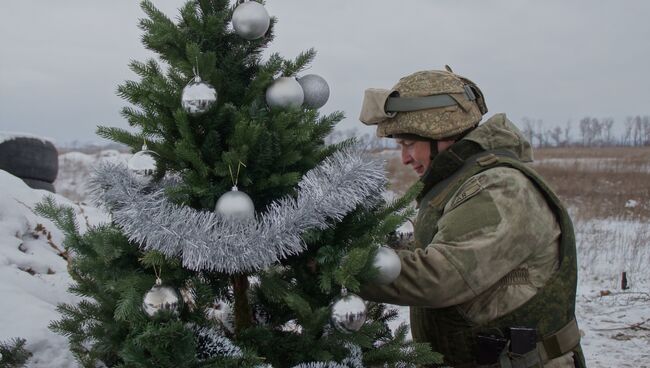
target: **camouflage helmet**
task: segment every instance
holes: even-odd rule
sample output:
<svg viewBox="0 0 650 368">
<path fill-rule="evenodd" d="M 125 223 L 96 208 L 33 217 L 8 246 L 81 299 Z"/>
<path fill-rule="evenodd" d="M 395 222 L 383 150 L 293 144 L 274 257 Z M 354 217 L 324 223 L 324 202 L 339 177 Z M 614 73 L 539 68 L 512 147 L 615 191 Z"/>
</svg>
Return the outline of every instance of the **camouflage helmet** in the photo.
<svg viewBox="0 0 650 368">
<path fill-rule="evenodd" d="M 382 137 L 416 136 L 436 140 L 455 136 L 477 125 L 487 110 L 483 95 L 479 88 L 470 80 L 453 73 L 447 65 L 447 71 L 434 70 L 417 72 L 402 78 L 390 91 L 373 89 L 366 90 L 360 121 L 370 125 L 378 124 L 377 136 Z"/>
</svg>

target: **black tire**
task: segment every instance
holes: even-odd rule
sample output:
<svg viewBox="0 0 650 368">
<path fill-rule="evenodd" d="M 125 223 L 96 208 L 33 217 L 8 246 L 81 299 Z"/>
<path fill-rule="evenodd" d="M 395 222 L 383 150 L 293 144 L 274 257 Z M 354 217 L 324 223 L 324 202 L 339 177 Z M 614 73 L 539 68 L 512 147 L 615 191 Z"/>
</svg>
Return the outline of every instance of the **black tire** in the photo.
<svg viewBox="0 0 650 368">
<path fill-rule="evenodd" d="M 48 182 L 43 181 L 34 179 L 27 179 L 23 178 L 22 180 L 31 188 L 34 189 L 38 189 L 45 190 L 50 192 L 55 193 L 55 188 L 53 184 Z"/>
<path fill-rule="evenodd" d="M 39 138 L 20 137 L 0 143 L 0 169 L 4 170 L 22 179 L 31 179 L 51 183 L 55 182 L 58 172 L 58 153 L 54 145 L 50 142 L 38 139 Z"/>
</svg>

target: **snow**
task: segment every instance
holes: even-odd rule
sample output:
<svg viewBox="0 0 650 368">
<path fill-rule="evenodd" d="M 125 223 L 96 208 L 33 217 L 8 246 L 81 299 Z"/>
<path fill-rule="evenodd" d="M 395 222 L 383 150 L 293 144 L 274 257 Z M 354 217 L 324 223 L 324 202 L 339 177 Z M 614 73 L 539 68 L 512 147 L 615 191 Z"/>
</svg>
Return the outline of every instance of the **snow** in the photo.
<svg viewBox="0 0 650 368">
<path fill-rule="evenodd" d="M 67 262 L 59 253 L 64 249 L 61 245 L 63 237 L 60 231 L 49 221 L 32 212 L 32 208 L 45 196 L 53 194 L 45 191 L 31 189 L 21 180 L 0 169 L 0 188 L 3 188 L 0 198 L 0 296 L 0 340 L 5 341 L 15 337 L 25 338 L 27 342 L 26 348 L 34 353 L 29 362 L 29 367 L 75 367 L 76 363 L 67 347 L 67 339 L 50 331 L 47 327 L 51 321 L 59 318 L 56 307 L 60 303 L 75 303 L 78 299 L 66 291 L 71 279 L 67 272 Z M 88 223 L 95 224 L 107 220 L 106 215 L 94 208 L 77 205 L 60 196 L 54 195 L 55 200 L 59 203 L 74 207 L 81 230 L 85 231 Z"/>
<path fill-rule="evenodd" d="M 613 219 L 601 220 L 586 220 L 575 223 L 579 257 L 579 280 L 576 312 L 583 337 L 582 342 L 589 368 L 622 367 L 650 367 L 650 274 L 646 271 L 650 261 L 650 247 L 645 243 L 650 237 L 650 228 L 646 223 Z M 0 341 L 21 337 L 27 339 L 27 348 L 35 355 L 28 361 L 28 367 L 78 367 L 67 347 L 67 339 L 48 330 L 48 323 L 59 318 L 55 309 L 58 303 L 75 303 L 78 299 L 66 291 L 71 281 L 66 269 L 67 263 L 49 243 L 43 231 L 51 233 L 51 243 L 60 249 L 63 237 L 51 222 L 30 211 L 48 192 L 30 189 L 20 179 L 0 170 L 0 255 L 0 322 Z M 56 184 L 58 192 L 66 196 L 55 195 L 56 202 L 74 207 L 82 232 L 89 224 L 96 224 L 107 220 L 107 216 L 99 210 L 79 203 L 85 200 L 85 183 L 93 164 L 101 160 L 126 160 L 130 155 L 111 150 L 91 155 L 75 152 L 60 155 L 61 170 Z M 408 307 L 398 307 L 399 318 L 391 323 L 392 327 L 408 322 Z M 625 270 L 631 288 L 621 291 L 621 274 Z M 402 233 L 412 231 L 412 224 L 407 222 L 401 229 Z"/>
<path fill-rule="evenodd" d="M 634 172 L 635 173 L 639 172 L 650 173 L 650 163 L 648 164 L 636 166 L 633 165 L 623 164 L 619 158 L 611 157 L 586 157 L 582 158 L 548 158 L 536 160 L 531 164 L 535 166 L 543 165 L 547 167 L 567 168 L 575 171 L 588 172 L 603 172 L 612 171 L 618 173 Z"/>
<path fill-rule="evenodd" d="M 59 172 L 56 180 L 54 184 L 56 191 L 67 198 L 76 202 L 87 202 L 87 180 L 92 171 L 92 167 L 102 161 L 109 161 L 114 162 L 118 161 L 126 163 L 131 156 L 129 153 L 122 153 L 116 150 L 103 150 L 94 154 L 89 154 L 78 152 L 70 152 L 59 155 Z"/>
<path fill-rule="evenodd" d="M 13 139 L 20 138 L 32 138 L 40 140 L 45 143 L 52 142 L 53 144 L 54 140 L 50 138 L 42 137 L 28 133 L 2 131 L 0 131 L 0 132 L 0 144 L 6 141 L 15 140 Z"/>
</svg>

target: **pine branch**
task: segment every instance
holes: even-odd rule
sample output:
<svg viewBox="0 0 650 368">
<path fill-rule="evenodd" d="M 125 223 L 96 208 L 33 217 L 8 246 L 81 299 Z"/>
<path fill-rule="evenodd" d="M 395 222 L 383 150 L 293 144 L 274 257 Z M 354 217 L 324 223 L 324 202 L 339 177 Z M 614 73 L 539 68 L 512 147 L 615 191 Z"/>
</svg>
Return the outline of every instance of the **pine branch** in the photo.
<svg viewBox="0 0 650 368">
<path fill-rule="evenodd" d="M 282 75 L 287 77 L 294 76 L 306 68 L 308 64 L 312 62 L 316 55 L 316 50 L 312 48 L 308 50 L 303 52 L 302 52 L 292 61 L 285 61 L 283 67 L 283 71 Z"/>
<path fill-rule="evenodd" d="M 96 132 L 97 135 L 104 138 L 127 145 L 136 151 L 142 146 L 144 139 L 140 136 L 131 133 L 123 129 L 111 127 L 98 126 Z"/>
<path fill-rule="evenodd" d="M 6 342 L 0 342 L 0 366 L 10 368 L 18 368 L 23 366 L 32 355 L 32 353 L 25 349 L 26 340 L 21 338 L 15 338 Z"/>
<path fill-rule="evenodd" d="M 50 220 L 63 232 L 66 237 L 63 243 L 64 248 L 68 251 L 70 248 L 75 249 L 79 248 L 79 243 L 81 236 L 79 232 L 79 227 L 75 217 L 74 210 L 70 207 L 57 204 L 52 196 L 46 196 L 41 202 L 37 203 L 34 209 L 34 212 Z"/>
</svg>

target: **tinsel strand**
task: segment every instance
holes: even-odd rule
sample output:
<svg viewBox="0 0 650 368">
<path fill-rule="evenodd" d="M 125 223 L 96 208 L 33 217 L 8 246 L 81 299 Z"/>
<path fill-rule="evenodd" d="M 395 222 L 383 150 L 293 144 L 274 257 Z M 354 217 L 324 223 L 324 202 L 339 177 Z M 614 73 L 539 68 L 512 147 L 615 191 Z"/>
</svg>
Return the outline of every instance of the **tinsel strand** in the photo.
<svg viewBox="0 0 650 368">
<path fill-rule="evenodd" d="M 305 174 L 299 183 L 296 197 L 287 196 L 270 204 L 262 215 L 250 222 L 234 222 L 226 220 L 214 212 L 202 211 L 169 202 L 165 194 L 166 188 L 176 185 L 177 181 L 171 178 L 157 183 L 149 182 L 130 173 L 124 165 L 106 162 L 99 165 L 91 179 L 90 189 L 96 203 L 106 206 L 112 213 L 113 221 L 121 227 L 130 240 L 140 243 L 146 250 L 157 250 L 169 256 L 181 256 L 184 267 L 194 270 L 218 271 L 232 274 L 249 272 L 265 268 L 289 256 L 298 254 L 306 248 L 300 236 L 307 230 L 328 228 L 335 221 L 339 221 L 358 206 L 375 204 L 386 182 L 382 163 L 363 152 L 356 146 L 339 151 Z"/>
</svg>

